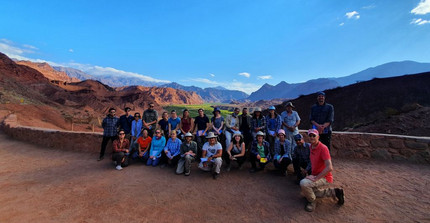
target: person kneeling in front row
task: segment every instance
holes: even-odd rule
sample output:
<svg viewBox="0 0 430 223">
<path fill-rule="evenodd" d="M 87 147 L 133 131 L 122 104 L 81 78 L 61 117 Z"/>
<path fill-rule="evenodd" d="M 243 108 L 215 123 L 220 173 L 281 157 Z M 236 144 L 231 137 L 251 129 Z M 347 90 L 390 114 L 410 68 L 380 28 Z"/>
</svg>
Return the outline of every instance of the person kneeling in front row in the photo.
<svg viewBox="0 0 430 223">
<path fill-rule="evenodd" d="M 312 174 L 300 181 L 301 191 L 308 201 L 307 205 L 305 206 L 305 210 L 311 212 L 315 210 L 316 206 L 316 198 L 329 197 L 337 198 L 339 206 L 344 204 L 344 193 L 343 189 L 339 188 L 327 188 L 326 186 L 333 182 L 332 170 L 333 170 L 330 154 L 328 149 L 326 145 L 322 144 L 319 140 L 319 135 L 318 130 L 314 129 L 310 129 L 308 133 L 310 140 L 311 145 L 310 148 L 310 158 L 312 169 Z"/>
<path fill-rule="evenodd" d="M 207 172 L 212 171 L 213 178 L 216 179 L 219 175 L 222 164 L 222 148 L 221 144 L 217 141 L 217 137 L 213 132 L 209 132 L 207 137 L 206 135 L 206 137 L 208 141 L 203 145 L 201 162 L 198 167 L 202 170 Z"/>
<path fill-rule="evenodd" d="M 294 136 L 294 139 L 296 143 L 296 148 L 295 146 L 294 151 L 292 154 L 294 171 L 297 177 L 296 181 L 298 185 L 302 179 L 307 176 L 311 174 L 311 163 L 309 159 L 310 153 L 310 143 L 305 143 L 302 135 L 299 133 Z"/>
<path fill-rule="evenodd" d="M 267 163 L 271 161 L 270 147 L 269 143 L 263 139 L 265 135 L 263 132 L 259 131 L 256 135 L 256 139 L 252 144 L 251 149 L 250 160 L 252 167 L 250 171 L 252 173 L 259 171 L 264 169 Z M 256 167 L 256 162 L 260 163 L 259 164 L 259 168 Z"/>
<path fill-rule="evenodd" d="M 127 164 L 126 159 L 128 159 L 129 151 L 129 140 L 125 138 L 125 132 L 124 130 L 120 130 L 118 139 L 114 140 L 113 143 L 113 151 L 112 160 L 114 161 L 117 170 L 122 170 Z"/>
<path fill-rule="evenodd" d="M 192 134 L 188 132 L 184 135 L 185 141 L 181 144 L 180 149 L 180 159 L 176 170 L 176 174 L 183 174 L 185 171 L 185 176 L 189 176 L 190 175 L 191 165 L 194 161 L 197 154 L 197 143 L 193 141 L 192 142 L 193 136 Z"/>
<path fill-rule="evenodd" d="M 286 171 L 288 166 L 291 162 L 291 148 L 290 150 L 291 143 L 286 137 L 285 131 L 283 129 L 279 129 L 278 132 L 278 137 L 279 138 L 275 139 L 274 150 L 275 155 L 274 156 L 274 160 L 273 162 L 275 167 L 280 171 L 281 175 L 286 176 Z"/>
</svg>

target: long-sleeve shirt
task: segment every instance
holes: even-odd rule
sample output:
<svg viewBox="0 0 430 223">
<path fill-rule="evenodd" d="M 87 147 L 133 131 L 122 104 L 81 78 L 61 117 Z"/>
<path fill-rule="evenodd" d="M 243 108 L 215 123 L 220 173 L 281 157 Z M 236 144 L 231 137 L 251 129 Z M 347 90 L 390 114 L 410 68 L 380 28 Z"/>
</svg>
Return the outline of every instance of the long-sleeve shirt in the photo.
<svg viewBox="0 0 430 223">
<path fill-rule="evenodd" d="M 132 136 L 137 138 L 141 136 L 142 136 L 142 131 L 143 123 L 141 119 L 136 120 L 138 121 L 134 120 L 133 121 L 131 127 L 131 134 Z"/>
<path fill-rule="evenodd" d="M 104 129 L 103 136 L 110 137 L 115 136 L 117 135 L 117 131 L 119 126 L 119 121 L 118 123 L 119 118 L 114 116 L 113 117 L 108 115 L 108 116 L 105 117 L 102 122 L 102 128 Z"/>
<path fill-rule="evenodd" d="M 232 128 L 233 127 L 239 128 L 239 120 L 238 116 L 234 117 L 233 114 L 227 116 L 225 122 L 226 130 L 228 130 Z"/>
<path fill-rule="evenodd" d="M 120 129 L 123 129 L 125 133 L 125 134 L 129 134 L 131 130 L 131 125 L 133 120 L 134 120 L 133 116 L 129 115 L 128 117 L 125 115 L 121 115 L 119 119 L 119 123 Z"/>
<path fill-rule="evenodd" d="M 165 146 L 166 142 L 166 140 L 164 136 L 161 136 L 160 140 L 155 137 L 152 138 L 150 152 L 149 156 L 156 156 L 157 158 L 161 157 L 161 153 L 163 150 Z"/>
<path fill-rule="evenodd" d="M 274 131 L 275 135 L 276 135 L 278 131 L 282 126 L 282 120 L 280 115 L 276 114 L 275 113 L 275 118 L 271 118 L 269 114 L 266 118 L 266 120 L 267 132 L 272 131 Z"/>
<path fill-rule="evenodd" d="M 117 153 L 120 152 L 125 152 L 125 150 L 127 150 L 130 146 L 129 141 L 128 139 L 124 139 L 122 143 L 122 145 L 120 139 L 117 139 L 113 141 L 113 152 Z"/>
<path fill-rule="evenodd" d="M 274 159 L 275 159 L 279 160 L 281 157 L 286 158 L 284 157 L 290 158 L 291 150 L 291 142 L 288 140 L 286 138 L 283 144 L 283 146 L 278 138 L 277 140 L 276 138 L 274 145 L 274 151 L 275 155 Z M 282 149 L 282 145 L 283 147 L 283 152 Z"/>
<path fill-rule="evenodd" d="M 255 128 L 259 127 L 262 128 L 260 131 L 265 132 L 266 130 L 266 118 L 264 116 L 260 116 L 262 117 L 258 119 L 256 118 L 252 118 L 251 123 L 251 127 L 253 128 L 250 130 L 255 132 Z"/>
<path fill-rule="evenodd" d="M 314 121 L 319 124 L 330 123 L 330 126 L 328 127 L 328 131 L 332 131 L 332 124 L 334 121 L 334 108 L 331 104 L 325 103 L 323 105 L 319 105 L 318 102 L 311 107 L 310 122 Z M 325 133 L 327 132 L 322 132 Z"/>
<path fill-rule="evenodd" d="M 197 143 L 195 141 L 191 141 L 190 144 L 185 143 L 187 142 L 182 143 L 180 147 L 180 151 L 181 157 L 182 157 L 186 156 L 184 154 L 189 151 L 191 150 L 194 154 L 197 154 Z"/>
<path fill-rule="evenodd" d="M 172 157 L 176 156 L 180 154 L 180 147 L 182 143 L 181 140 L 180 141 L 177 137 L 173 142 L 172 138 L 169 138 L 165 147 L 164 146 L 164 151 L 168 151 L 170 156 Z"/>
<path fill-rule="evenodd" d="M 292 158 L 300 160 L 300 162 L 304 162 L 308 164 L 306 168 L 306 170 L 309 172 L 311 170 L 310 153 L 310 144 L 308 143 L 304 143 L 303 146 L 299 146 L 297 145 L 294 149 L 293 153 L 292 154 Z"/>
</svg>

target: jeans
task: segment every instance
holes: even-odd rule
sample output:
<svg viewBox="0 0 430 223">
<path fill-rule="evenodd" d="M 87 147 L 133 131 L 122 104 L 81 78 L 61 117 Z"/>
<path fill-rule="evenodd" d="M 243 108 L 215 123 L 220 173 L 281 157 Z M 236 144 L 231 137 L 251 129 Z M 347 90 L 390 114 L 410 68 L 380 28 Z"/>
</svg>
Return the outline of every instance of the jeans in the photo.
<svg viewBox="0 0 430 223">
<path fill-rule="evenodd" d="M 205 136 L 196 136 L 197 150 L 197 158 L 200 158 L 202 154 L 202 148 L 204 144 L 206 141 Z"/>
<path fill-rule="evenodd" d="M 294 171 L 296 175 L 299 180 L 303 179 L 305 176 L 302 175 L 301 168 L 306 169 L 308 165 L 308 163 L 303 160 L 299 159 L 300 158 L 295 158 L 293 161 Z M 310 174 L 311 170 L 310 171 L 309 169 L 308 174 Z"/>
<path fill-rule="evenodd" d="M 117 165 L 121 165 L 124 157 L 125 157 L 125 153 L 123 152 L 115 152 L 114 154 L 113 152 L 112 159 L 114 161 L 116 161 Z"/>
<path fill-rule="evenodd" d="M 279 169 L 281 173 L 285 173 L 289 164 L 291 163 L 291 159 L 287 157 L 284 157 L 280 163 L 278 163 L 278 160 L 274 160 L 274 164 L 275 168 Z"/>
<path fill-rule="evenodd" d="M 185 174 L 190 174 L 191 166 L 195 159 L 194 157 L 190 155 L 187 155 L 179 159 L 176 171 L 176 174 L 181 174 L 185 172 Z"/>
<path fill-rule="evenodd" d="M 149 157 L 146 163 L 147 166 L 151 166 L 152 165 L 154 167 L 158 165 L 160 161 L 161 157 L 159 158 L 150 159 Z"/>
<path fill-rule="evenodd" d="M 118 136 L 103 136 L 102 144 L 101 145 L 100 156 L 98 157 L 102 158 L 100 157 L 104 157 L 105 152 L 106 148 L 107 145 L 110 140 L 113 142 L 117 137 Z"/>
<path fill-rule="evenodd" d="M 246 157 L 244 156 L 240 156 L 242 157 L 236 157 L 236 161 L 239 165 L 239 167 L 241 167 L 245 161 L 246 159 Z M 230 165 L 231 161 L 229 157 L 227 157 L 226 160 L 227 165 Z M 239 154 L 237 153 L 235 153 L 231 151 L 232 156 L 235 155 Z"/>
<path fill-rule="evenodd" d="M 178 162 L 179 159 L 181 158 L 179 154 L 175 156 L 170 159 L 168 158 L 164 151 L 162 151 L 162 154 L 160 162 L 163 164 L 168 164 L 170 166 L 176 166 Z"/>
</svg>

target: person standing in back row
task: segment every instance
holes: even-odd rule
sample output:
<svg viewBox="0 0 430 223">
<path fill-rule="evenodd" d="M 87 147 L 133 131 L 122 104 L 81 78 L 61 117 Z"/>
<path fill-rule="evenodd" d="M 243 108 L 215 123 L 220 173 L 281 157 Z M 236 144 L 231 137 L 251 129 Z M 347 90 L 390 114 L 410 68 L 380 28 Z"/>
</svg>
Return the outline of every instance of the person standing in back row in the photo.
<svg viewBox="0 0 430 223">
<path fill-rule="evenodd" d="M 334 121 L 334 106 L 325 102 L 325 92 L 317 92 L 317 103 L 312 106 L 311 109 L 310 120 L 313 129 L 317 129 L 319 134 L 320 140 L 323 144 L 327 146 L 330 152 L 331 137 L 332 133 L 332 125 Z"/>
<path fill-rule="evenodd" d="M 152 137 L 158 120 L 158 114 L 156 110 L 154 108 L 154 103 L 152 102 L 149 103 L 149 107 L 148 109 L 144 111 L 142 119 L 143 123 L 143 128 L 148 130 L 149 135 Z"/>
<path fill-rule="evenodd" d="M 131 109 L 130 107 L 126 107 L 124 108 L 125 114 L 119 117 L 119 128 L 124 130 L 125 132 L 125 138 L 131 141 L 131 132 L 132 122 L 134 119 L 134 118 L 130 113 Z"/>
<path fill-rule="evenodd" d="M 110 108 L 109 111 L 108 115 L 104 118 L 102 123 L 103 133 L 103 138 L 101 146 L 100 154 L 98 160 L 99 161 L 103 160 L 107 144 L 111 139 L 112 143 L 117 137 L 117 132 L 119 125 L 119 118 L 115 116 L 116 111 L 114 108 Z"/>
</svg>

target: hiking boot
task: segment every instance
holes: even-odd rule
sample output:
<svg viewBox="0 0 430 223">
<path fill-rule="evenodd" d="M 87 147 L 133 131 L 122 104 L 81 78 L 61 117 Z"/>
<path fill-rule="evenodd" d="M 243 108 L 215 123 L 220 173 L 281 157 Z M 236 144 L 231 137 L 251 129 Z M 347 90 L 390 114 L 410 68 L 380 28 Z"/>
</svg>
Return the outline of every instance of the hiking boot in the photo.
<svg viewBox="0 0 430 223">
<path fill-rule="evenodd" d="M 229 164 L 226 169 L 226 170 L 228 173 L 231 169 L 231 165 Z"/>
<path fill-rule="evenodd" d="M 313 212 L 315 210 L 316 206 L 316 202 L 315 201 L 313 202 L 308 202 L 306 206 L 305 205 L 305 210 L 309 212 Z"/>
<path fill-rule="evenodd" d="M 344 193 L 343 189 L 339 188 L 335 188 L 335 193 L 338 200 L 338 205 L 343 205 L 344 203 Z"/>
<path fill-rule="evenodd" d="M 215 172 L 213 174 L 213 179 L 216 180 L 218 178 L 219 174 Z"/>
<path fill-rule="evenodd" d="M 113 161 L 114 166 L 117 166 L 117 161 Z"/>
<path fill-rule="evenodd" d="M 98 158 L 97 161 L 100 161 L 104 159 L 104 156 L 102 156 Z"/>
<path fill-rule="evenodd" d="M 118 170 L 122 170 L 123 168 L 122 169 L 121 165 L 117 165 L 116 168 Z"/>
<path fill-rule="evenodd" d="M 188 176 L 190 175 L 190 170 L 189 172 L 185 172 L 185 174 L 183 175 Z"/>
</svg>

